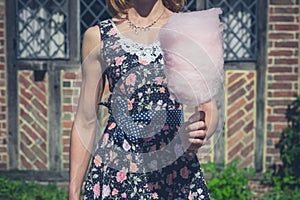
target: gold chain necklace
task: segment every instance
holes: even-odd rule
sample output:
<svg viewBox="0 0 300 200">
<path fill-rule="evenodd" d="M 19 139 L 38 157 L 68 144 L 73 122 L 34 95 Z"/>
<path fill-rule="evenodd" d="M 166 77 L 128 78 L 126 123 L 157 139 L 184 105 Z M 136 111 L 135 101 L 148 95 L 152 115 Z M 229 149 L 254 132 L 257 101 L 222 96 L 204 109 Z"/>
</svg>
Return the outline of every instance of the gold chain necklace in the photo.
<svg viewBox="0 0 300 200">
<path fill-rule="evenodd" d="M 131 29 L 133 29 L 136 34 L 137 34 L 141 31 L 149 31 L 152 26 L 156 24 L 163 15 L 165 11 L 164 9 L 160 16 L 149 25 L 145 26 L 139 26 L 135 25 L 130 19 L 129 20 L 128 13 L 126 18 L 128 22 L 127 23 Z"/>
</svg>

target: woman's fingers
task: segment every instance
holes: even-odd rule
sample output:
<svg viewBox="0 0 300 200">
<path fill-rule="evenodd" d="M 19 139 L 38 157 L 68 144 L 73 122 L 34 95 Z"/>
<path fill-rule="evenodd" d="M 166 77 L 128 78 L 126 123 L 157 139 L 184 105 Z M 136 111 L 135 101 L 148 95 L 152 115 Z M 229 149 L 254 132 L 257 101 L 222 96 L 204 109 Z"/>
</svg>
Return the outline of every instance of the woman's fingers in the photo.
<svg viewBox="0 0 300 200">
<path fill-rule="evenodd" d="M 190 131 L 202 130 L 206 130 L 206 125 L 204 121 L 199 121 L 191 123 L 187 126 L 187 131 L 192 132 Z"/>
<path fill-rule="evenodd" d="M 199 139 L 204 139 L 206 136 L 206 131 L 204 130 L 199 130 L 195 131 L 189 132 L 187 133 L 188 135 L 188 137 L 194 139 L 192 138 Z"/>
</svg>

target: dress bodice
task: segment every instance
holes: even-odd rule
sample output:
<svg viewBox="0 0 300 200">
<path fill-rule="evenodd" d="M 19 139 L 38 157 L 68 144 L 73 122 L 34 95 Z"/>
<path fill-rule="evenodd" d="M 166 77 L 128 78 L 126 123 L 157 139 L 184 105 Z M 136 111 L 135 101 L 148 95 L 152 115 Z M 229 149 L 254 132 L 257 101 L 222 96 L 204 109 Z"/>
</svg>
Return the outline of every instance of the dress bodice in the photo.
<svg viewBox="0 0 300 200">
<path fill-rule="evenodd" d="M 108 106 L 110 117 L 110 121 L 116 121 L 119 128 L 126 132 L 134 132 L 128 135 L 128 141 L 137 141 L 137 137 L 133 137 L 133 135 L 143 138 L 147 136 L 149 132 L 159 132 L 164 125 L 173 126 L 179 125 L 182 120 L 181 109 L 182 107 L 168 91 L 167 84 L 167 79 L 164 73 L 164 67 L 162 51 L 158 42 L 148 45 L 135 42 L 130 39 L 123 36 L 119 31 L 113 21 L 109 20 L 100 22 L 101 37 L 103 42 L 103 46 L 101 52 L 101 64 L 109 81 L 110 95 L 108 102 L 99 103 Z M 123 140 L 118 133 L 115 141 L 121 141 Z"/>
</svg>

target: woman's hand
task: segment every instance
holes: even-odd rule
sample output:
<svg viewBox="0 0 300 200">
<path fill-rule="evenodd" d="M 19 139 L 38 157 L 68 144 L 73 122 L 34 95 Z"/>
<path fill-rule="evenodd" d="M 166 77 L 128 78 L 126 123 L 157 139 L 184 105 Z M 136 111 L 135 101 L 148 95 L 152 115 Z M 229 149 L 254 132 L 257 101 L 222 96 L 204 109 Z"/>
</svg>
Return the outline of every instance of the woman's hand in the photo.
<svg viewBox="0 0 300 200">
<path fill-rule="evenodd" d="M 207 136 L 207 127 L 205 121 L 205 112 L 201 111 L 194 113 L 189 119 L 183 126 L 180 130 L 180 135 L 183 146 L 185 150 L 190 151 L 194 151 L 198 149 L 203 145 L 205 144 Z"/>
</svg>

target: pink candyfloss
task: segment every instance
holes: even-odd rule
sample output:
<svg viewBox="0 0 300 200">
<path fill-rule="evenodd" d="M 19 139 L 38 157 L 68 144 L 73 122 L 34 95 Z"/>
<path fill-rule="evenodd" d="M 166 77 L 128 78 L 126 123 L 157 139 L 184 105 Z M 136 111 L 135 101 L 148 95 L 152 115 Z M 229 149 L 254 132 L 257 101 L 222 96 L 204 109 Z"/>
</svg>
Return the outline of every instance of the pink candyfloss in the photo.
<svg viewBox="0 0 300 200">
<path fill-rule="evenodd" d="M 222 33 L 223 27 L 219 19 L 219 15 L 223 12 L 218 8 L 209 9 L 209 10 L 185 13 L 176 13 L 171 16 L 168 22 L 161 30 L 159 34 L 159 40 L 164 53 L 165 71 L 168 81 L 168 89 L 176 98 L 179 102 L 189 105 L 196 106 L 214 99 L 222 86 L 224 73 L 223 68 L 224 63 L 223 60 Z"/>
</svg>

